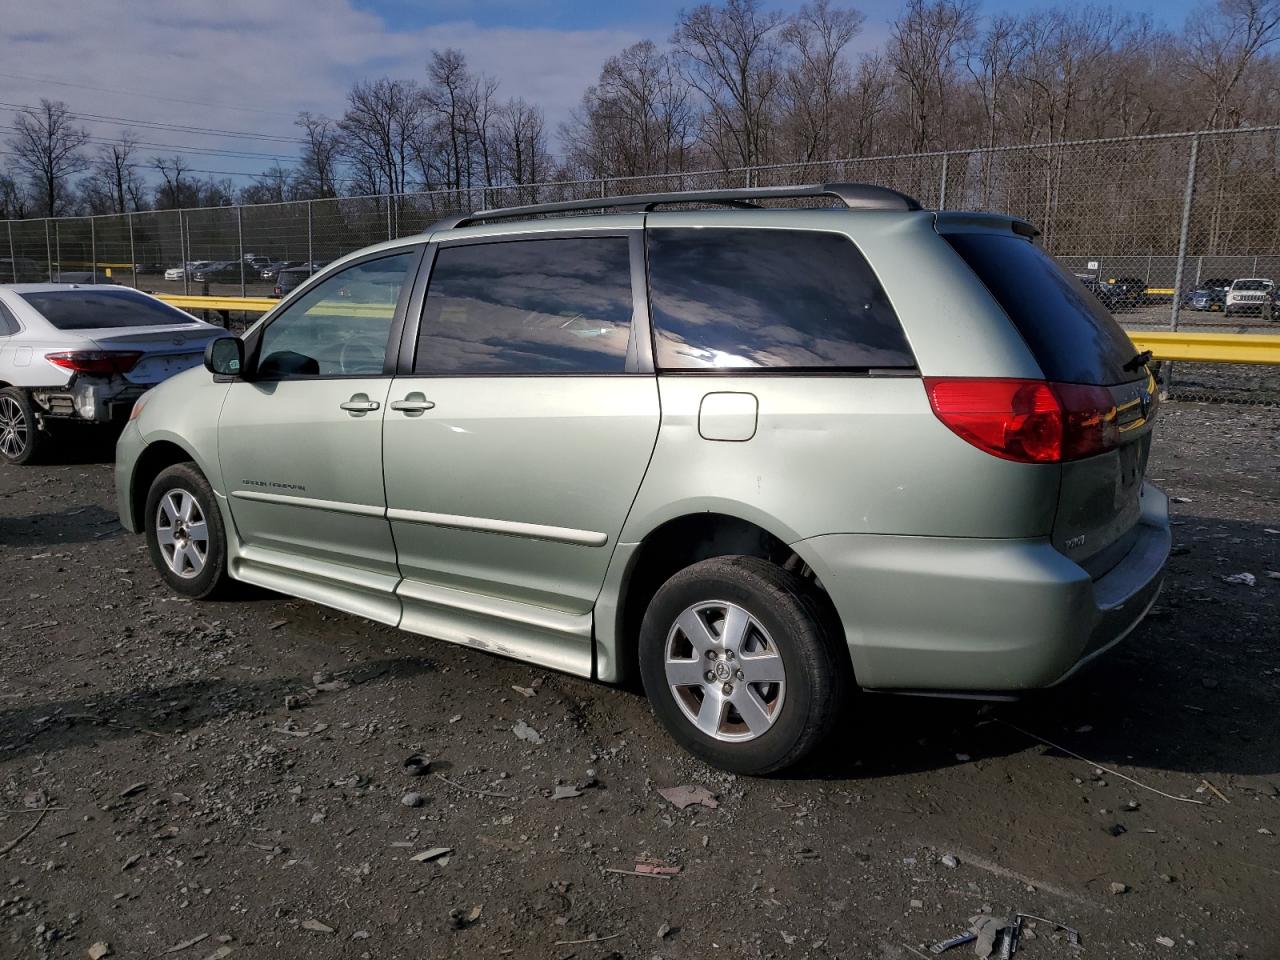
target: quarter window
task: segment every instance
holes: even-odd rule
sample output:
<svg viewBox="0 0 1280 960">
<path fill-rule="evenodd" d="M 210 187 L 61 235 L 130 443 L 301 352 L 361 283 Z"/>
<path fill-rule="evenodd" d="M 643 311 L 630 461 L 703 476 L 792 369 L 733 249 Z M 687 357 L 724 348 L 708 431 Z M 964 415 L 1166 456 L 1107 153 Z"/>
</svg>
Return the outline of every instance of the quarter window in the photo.
<svg viewBox="0 0 1280 960">
<path fill-rule="evenodd" d="M 650 295 L 658 367 L 670 370 L 763 369 L 802 371 L 863 370 L 871 368 L 914 367 L 914 359 L 899 322 L 879 282 L 862 254 L 848 238 L 834 233 L 772 229 L 662 228 L 648 230 Z"/>
<path fill-rule="evenodd" d="M 10 336 L 19 332 L 20 327 L 16 319 L 10 311 L 7 305 L 0 303 L 0 337 L 5 337 Z"/>
<path fill-rule="evenodd" d="M 259 350 L 258 375 L 266 379 L 318 376 L 376 376 L 383 372 L 390 330 L 400 292 L 419 253 L 415 250 L 353 265 L 318 283 L 299 297 L 265 328 Z"/>
<path fill-rule="evenodd" d="M 426 375 L 597 374 L 624 372 L 633 310 L 629 242 L 624 236 L 521 240 L 442 247 L 436 255 L 424 308 L 413 372 Z"/>
</svg>

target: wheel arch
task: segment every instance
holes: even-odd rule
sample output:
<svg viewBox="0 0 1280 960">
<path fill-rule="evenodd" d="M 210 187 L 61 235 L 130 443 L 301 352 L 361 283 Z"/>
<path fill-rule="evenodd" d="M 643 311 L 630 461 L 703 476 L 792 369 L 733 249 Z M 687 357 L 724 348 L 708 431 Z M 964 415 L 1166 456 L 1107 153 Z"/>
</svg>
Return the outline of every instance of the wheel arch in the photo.
<svg viewBox="0 0 1280 960">
<path fill-rule="evenodd" d="M 136 532 L 142 532 L 146 524 L 145 513 L 147 497 L 151 486 L 157 476 L 165 469 L 176 464 L 186 462 L 194 463 L 202 473 L 206 473 L 198 458 L 189 450 L 171 439 L 159 439 L 147 444 L 135 461 L 129 485 L 129 502 Z"/>
<path fill-rule="evenodd" d="M 704 511 L 684 514 L 663 521 L 644 535 L 628 557 L 620 579 L 611 614 L 612 642 L 607 673 L 602 679 L 634 686 L 638 678 L 639 634 L 644 613 L 658 588 L 677 572 L 694 563 L 715 557 L 739 555 L 757 557 L 799 572 L 813 580 L 831 616 L 839 620 L 834 606 L 810 571 L 806 561 L 781 535 L 756 522 L 728 512 Z"/>
</svg>

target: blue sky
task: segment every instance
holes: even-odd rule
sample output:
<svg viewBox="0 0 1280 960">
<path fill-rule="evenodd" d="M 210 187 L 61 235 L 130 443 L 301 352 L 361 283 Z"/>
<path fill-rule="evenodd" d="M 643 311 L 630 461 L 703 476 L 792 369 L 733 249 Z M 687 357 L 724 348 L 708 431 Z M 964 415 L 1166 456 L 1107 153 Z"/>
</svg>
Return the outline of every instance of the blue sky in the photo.
<svg viewBox="0 0 1280 960">
<path fill-rule="evenodd" d="M 383 75 L 421 79 L 430 50 L 452 46 L 463 50 L 473 68 L 499 79 L 501 97 L 520 95 L 544 107 L 550 132 L 566 118 L 607 57 L 642 38 L 665 42 L 680 10 L 692 4 L 663 0 L 621 4 L 589 0 L 238 0 L 43 0 L 39 3 L 8 3 L 0 49 L 0 142 L 7 140 L 15 108 L 47 98 L 65 100 L 73 110 L 101 118 L 82 121 L 98 140 L 116 137 L 127 127 L 142 143 L 141 155 L 184 153 L 195 169 L 216 176 L 231 174 L 238 185 L 272 164 L 272 158 L 292 159 L 298 149 L 292 120 L 300 109 L 337 116 L 352 80 Z M 887 0 L 854 1 L 867 16 L 863 34 L 852 44 L 852 54 L 880 47 L 901 4 Z M 1118 6 L 1176 29 L 1197 0 L 1141 1 Z M 1052 6 L 1051 0 L 984 0 L 984 13 Z M 784 12 L 798 8 L 800 1 L 767 4 Z"/>
</svg>

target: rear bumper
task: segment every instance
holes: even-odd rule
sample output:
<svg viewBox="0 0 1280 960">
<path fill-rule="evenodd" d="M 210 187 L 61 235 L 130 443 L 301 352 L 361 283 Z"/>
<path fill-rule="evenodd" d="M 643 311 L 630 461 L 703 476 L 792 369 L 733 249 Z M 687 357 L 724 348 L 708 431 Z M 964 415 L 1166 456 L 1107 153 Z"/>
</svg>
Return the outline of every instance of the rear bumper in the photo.
<svg viewBox="0 0 1280 960">
<path fill-rule="evenodd" d="M 1123 639 L 1141 620 L 1159 592 L 1171 543 L 1167 496 L 1150 484 L 1144 485 L 1138 535 L 1130 552 L 1097 581 L 1045 540 L 997 540 L 859 535 L 828 535 L 809 539 L 794 545 L 826 587 L 841 618 L 858 682 L 868 689 L 916 691 L 1013 693 L 1055 685 Z"/>
</svg>

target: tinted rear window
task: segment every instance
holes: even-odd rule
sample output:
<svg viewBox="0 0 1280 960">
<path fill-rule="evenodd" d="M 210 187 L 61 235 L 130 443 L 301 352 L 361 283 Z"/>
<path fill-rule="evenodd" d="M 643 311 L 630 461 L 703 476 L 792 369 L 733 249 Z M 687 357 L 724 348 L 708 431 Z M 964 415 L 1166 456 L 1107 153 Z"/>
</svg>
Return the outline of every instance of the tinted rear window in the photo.
<svg viewBox="0 0 1280 960">
<path fill-rule="evenodd" d="M 1032 242 L 1013 235 L 982 233 L 946 234 L 946 239 L 978 276 L 1023 336 L 1047 380 L 1102 385 L 1133 381 L 1138 375 L 1122 368 L 1138 351 L 1096 296 Z"/>
<path fill-rule="evenodd" d="M 898 320 L 876 276 L 856 246 L 847 238 L 835 233 L 773 229 L 664 228 L 647 231 L 651 302 L 658 366 L 663 369 L 688 370 L 762 368 L 798 371 L 863 370 L 869 368 L 914 367 L 914 359 Z"/>
<path fill-rule="evenodd" d="M 198 322 L 188 315 L 164 303 L 129 290 L 117 289 L 98 290 L 89 289 L 28 292 L 20 295 L 58 330 L 71 330 L 191 324 Z"/>
</svg>

